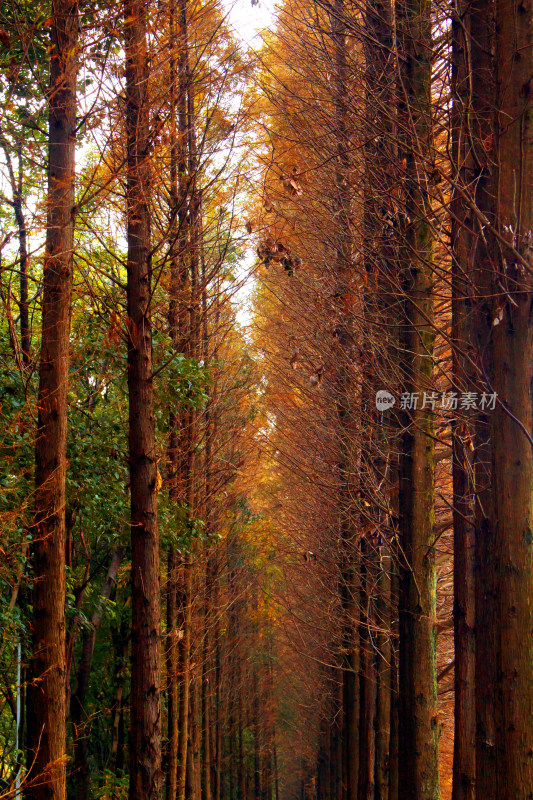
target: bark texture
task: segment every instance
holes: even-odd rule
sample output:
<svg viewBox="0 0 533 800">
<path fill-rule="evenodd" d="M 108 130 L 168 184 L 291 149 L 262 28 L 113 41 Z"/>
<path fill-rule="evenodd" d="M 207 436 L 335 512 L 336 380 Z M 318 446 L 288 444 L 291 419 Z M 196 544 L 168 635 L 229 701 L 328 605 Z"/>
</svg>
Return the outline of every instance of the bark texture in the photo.
<svg viewBox="0 0 533 800">
<path fill-rule="evenodd" d="M 72 284 L 74 220 L 77 50 L 79 24 L 77 3 L 70 0 L 55 0 L 52 8 L 48 148 L 48 194 L 46 244 L 43 274 L 42 337 L 39 374 L 38 425 L 36 452 L 35 520 L 32 532 L 33 603 L 32 653 L 27 694 L 27 760 L 31 778 L 40 777 L 28 792 L 34 800 L 63 800 L 66 794 L 65 575 L 65 496 L 69 343 Z M 25 318 L 25 310 L 21 309 L 21 323 Z M 24 320 L 22 333 L 23 341 L 26 336 Z"/>
<path fill-rule="evenodd" d="M 423 393 L 432 390 L 433 354 L 432 262 L 433 246 L 430 217 L 427 155 L 432 147 L 431 82 L 432 34 L 431 3 L 426 0 L 402 0 L 397 9 L 397 24 L 400 67 L 399 98 L 400 153 L 405 165 L 405 226 L 400 268 L 405 298 L 400 333 L 400 365 L 403 393 L 418 395 L 420 402 L 404 413 L 401 441 L 399 501 L 400 533 L 402 567 L 400 579 L 399 743 L 399 800 L 436 800 L 440 797 L 438 751 L 439 729 L 437 713 L 436 654 L 436 584 L 434 542 L 434 472 L 433 415 L 430 406 L 422 407 Z"/>
<path fill-rule="evenodd" d="M 493 460 L 497 549 L 499 553 L 498 614 L 496 619 L 499 640 L 497 644 L 498 690 L 496 708 L 496 749 L 498 788 L 497 795 L 500 800 L 525 800 L 533 795 L 533 607 L 533 439 L 532 395 L 533 363 L 531 356 L 533 344 L 533 109 L 531 103 L 533 67 L 533 5 L 521 0 L 498 0 L 495 5 L 497 110 L 496 131 L 497 164 L 496 195 L 496 228 L 499 244 L 495 261 L 493 327 L 494 386 L 499 401 L 492 417 Z"/>
<path fill-rule="evenodd" d="M 132 597 L 131 704 L 130 727 L 130 800 L 156 800 L 161 794 L 160 616 L 159 543 L 157 517 L 157 464 L 155 446 L 152 371 L 151 287 L 150 192 L 148 74 L 146 30 L 146 9 L 142 0 L 124 0 L 126 73 L 127 188 L 127 228 L 128 250 L 127 274 L 129 437 L 129 460 L 131 495 Z"/>
</svg>

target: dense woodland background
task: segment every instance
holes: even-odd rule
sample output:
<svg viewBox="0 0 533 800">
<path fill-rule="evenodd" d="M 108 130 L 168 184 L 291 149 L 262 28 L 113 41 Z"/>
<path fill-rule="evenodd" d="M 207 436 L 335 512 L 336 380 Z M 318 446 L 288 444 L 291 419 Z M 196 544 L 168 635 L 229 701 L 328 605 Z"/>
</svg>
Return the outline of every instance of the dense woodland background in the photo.
<svg viewBox="0 0 533 800">
<path fill-rule="evenodd" d="M 238 14 L 217 0 L 4 0 L 0 11 L 0 797 L 39 800 L 410 800 L 531 800 L 533 792 L 533 4 L 522 0 L 281 0 L 262 36 L 246 43 L 231 25 L 259 13 L 257 1 L 238 0 Z M 375 401 L 384 390 L 395 398 L 388 409 Z"/>
</svg>

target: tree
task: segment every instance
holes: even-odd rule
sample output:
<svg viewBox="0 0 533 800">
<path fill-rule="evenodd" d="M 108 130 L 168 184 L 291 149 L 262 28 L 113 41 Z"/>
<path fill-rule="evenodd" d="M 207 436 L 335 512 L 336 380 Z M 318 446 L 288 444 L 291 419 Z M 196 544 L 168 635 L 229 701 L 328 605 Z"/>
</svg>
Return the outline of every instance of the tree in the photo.
<svg viewBox="0 0 533 800">
<path fill-rule="evenodd" d="M 50 77 L 48 97 L 48 180 L 46 247 L 43 272 L 42 328 L 40 361 L 36 455 L 35 521 L 32 530 L 33 606 L 31 679 L 27 690 L 27 759 L 35 780 L 30 790 L 33 797 L 64 799 L 66 790 L 65 591 L 65 495 L 69 342 L 73 264 L 74 225 L 76 210 L 74 200 L 75 184 L 76 100 L 78 29 L 78 4 L 69 0 L 55 0 L 52 11 Z"/>
<path fill-rule="evenodd" d="M 496 766 L 498 797 L 505 798 L 527 797 L 533 790 L 532 738 L 533 684 L 531 642 L 528 634 L 533 621 L 529 598 L 533 589 L 533 566 L 530 535 L 533 512 L 533 474 L 531 381 L 533 376 L 530 356 L 533 330 L 531 268 L 531 232 L 533 221 L 533 153 L 531 135 L 532 118 L 528 98 L 533 56 L 531 9 L 512 2 L 500 2 L 495 4 L 495 78 L 497 98 L 494 145 L 496 154 L 495 183 L 496 210 L 495 231 L 498 242 L 493 258 L 493 341 L 494 389 L 498 395 L 498 403 L 492 419 L 493 477 L 495 512 L 495 545 L 498 549 L 498 609 L 495 621 L 499 692 L 495 698 Z"/>
<path fill-rule="evenodd" d="M 132 588 L 131 710 L 130 725 L 130 800 L 158 800 L 161 792 L 161 707 L 159 541 L 157 514 L 158 479 L 153 398 L 151 306 L 152 298 L 151 278 L 150 191 L 152 178 L 149 157 L 150 142 L 146 24 L 147 10 L 143 0 L 125 0 L 124 9 L 126 72 L 127 200 L 127 322 L 129 425 L 129 457 L 131 502 Z"/>
<path fill-rule="evenodd" d="M 399 797 L 403 800 L 436 800 L 439 796 L 438 751 L 439 729 L 437 713 L 436 656 L 436 615 L 434 529 L 434 425 L 431 407 L 414 403 L 402 416 L 399 497 L 399 521 L 401 550 L 400 601 L 399 614 L 400 638 L 399 690 L 400 696 L 400 766 Z M 407 0 L 397 8 L 398 41 L 400 158 L 405 162 L 405 226 L 400 259 L 402 298 L 402 317 L 400 321 L 400 356 L 401 388 L 408 396 L 421 397 L 431 390 L 434 339 L 432 289 L 433 237 L 430 222 L 429 178 L 427 160 L 432 152 L 431 61 L 431 3 Z"/>
</svg>

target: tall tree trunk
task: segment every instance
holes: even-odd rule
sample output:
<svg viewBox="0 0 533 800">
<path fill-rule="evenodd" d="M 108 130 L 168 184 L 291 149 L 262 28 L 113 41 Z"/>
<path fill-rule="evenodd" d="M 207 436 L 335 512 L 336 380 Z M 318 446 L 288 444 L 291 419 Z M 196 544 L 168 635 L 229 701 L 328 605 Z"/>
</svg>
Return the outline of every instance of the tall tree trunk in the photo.
<svg viewBox="0 0 533 800">
<path fill-rule="evenodd" d="M 431 393 L 433 368 L 432 285 L 434 277 L 432 269 L 433 248 L 428 189 L 428 162 L 432 152 L 431 94 L 432 28 L 430 0 L 402 0 L 397 10 L 398 52 L 400 63 L 399 109 L 400 155 L 405 164 L 405 210 L 406 222 L 401 257 L 403 312 L 400 333 L 400 361 L 402 388 L 407 397 L 418 396 L 418 403 L 411 402 L 404 412 L 400 462 L 399 516 L 402 563 L 400 594 L 400 660 L 399 669 L 400 725 L 399 800 L 436 800 L 440 795 L 439 777 L 436 663 L 436 583 L 434 541 L 434 424 L 431 406 L 423 407 L 424 392 Z"/>
<path fill-rule="evenodd" d="M 389 757 L 389 800 L 398 800 L 399 794 L 399 668 L 398 664 L 399 658 L 399 627 L 397 622 L 399 602 L 399 577 L 397 573 L 397 569 L 393 569 L 391 577 L 391 695 L 390 722 Z"/>
<path fill-rule="evenodd" d="M 175 349 L 180 350 L 184 333 L 182 329 L 182 272 L 179 267 L 184 248 L 182 239 L 187 232 L 182 224 L 185 208 L 180 206 L 180 199 L 178 173 L 181 164 L 179 143 L 183 133 L 178 136 L 178 88 L 176 10 L 176 0 L 169 1 L 169 94 L 170 116 L 170 184 L 169 221 L 169 269 L 170 273 L 169 330 Z M 167 556 L 167 740 L 166 767 L 166 800 L 177 800 L 179 734 L 178 717 L 179 712 L 178 647 L 178 558 L 174 548 L 170 546 Z M 172 407 L 169 411 L 170 420 L 169 465 L 169 497 L 174 502 L 179 502 L 179 473 L 181 464 L 180 441 L 177 428 L 177 414 Z"/>
<path fill-rule="evenodd" d="M 32 654 L 27 693 L 27 763 L 33 777 L 40 777 L 28 792 L 34 800 L 64 800 L 66 792 L 65 577 L 65 497 L 69 344 L 73 264 L 77 55 L 79 23 L 77 1 L 54 0 L 52 8 L 49 108 L 47 229 L 43 277 L 42 329 L 39 383 L 36 465 L 35 519 L 32 535 L 33 594 Z"/>
<path fill-rule="evenodd" d="M 75 792 L 76 800 L 86 800 L 90 791 L 90 776 L 88 756 L 88 748 L 89 744 L 84 716 L 84 709 L 91 671 L 97 632 L 103 619 L 104 608 L 103 601 L 110 597 L 116 582 L 120 561 L 122 556 L 121 549 L 117 546 L 113 553 L 107 575 L 101 590 L 98 605 L 91 618 L 91 628 L 83 636 L 81 656 L 78 668 L 76 691 L 72 694 L 70 704 L 71 718 L 74 728 L 74 778 L 76 787 Z"/>
<path fill-rule="evenodd" d="M 375 737 L 376 687 L 376 679 L 374 653 L 374 648 L 371 641 L 371 627 L 372 623 L 370 587 L 373 583 L 372 579 L 373 555 L 370 544 L 362 538 L 361 545 L 360 609 L 361 621 L 359 630 L 360 656 L 360 710 L 358 800 L 374 800 Z"/>
<path fill-rule="evenodd" d="M 493 177 L 494 147 L 494 123 L 493 114 L 495 90 L 493 49 L 494 11 L 492 0 L 475 0 L 471 3 L 457 4 L 453 26 L 454 130 L 454 161 L 463 171 L 454 175 L 457 184 L 453 207 L 455 218 L 452 229 L 454 250 L 455 318 L 460 313 L 460 325 L 455 325 L 455 338 L 467 338 L 460 351 L 463 372 L 469 369 L 469 357 L 473 351 L 479 372 L 475 384 L 483 393 L 492 391 L 493 372 L 491 343 L 493 324 L 491 305 L 494 240 L 490 228 L 494 216 Z M 454 519 L 456 546 L 455 582 L 458 589 L 456 635 L 461 637 L 456 657 L 457 715 L 456 752 L 454 758 L 454 799 L 473 796 L 472 783 L 475 779 L 475 796 L 489 800 L 498 799 L 494 714 L 497 678 L 497 632 L 495 626 L 498 599 L 497 572 L 499 550 L 494 531 L 494 503 L 491 470 L 490 412 L 477 411 L 474 423 L 474 539 L 475 559 L 474 580 L 475 600 L 471 596 L 471 533 L 464 525 L 463 517 L 467 509 L 464 499 L 457 507 Z M 464 471 L 468 467 L 464 445 L 458 442 L 457 430 L 454 435 L 456 492 L 459 496 L 467 489 Z M 475 766 L 471 762 L 472 724 L 470 706 L 473 688 L 475 692 Z M 473 314 L 473 331 L 470 335 L 463 317 Z M 471 658 L 473 645 L 475 665 L 474 687 L 472 687 Z M 475 607 L 475 644 L 471 632 L 473 603 Z"/>
<path fill-rule="evenodd" d="M 343 776 L 344 760 L 343 734 L 344 728 L 344 723 L 342 719 L 344 702 L 344 672 L 340 670 L 335 670 L 333 674 L 332 686 L 333 692 L 333 720 L 331 728 L 330 751 L 330 760 L 331 764 L 330 779 L 330 794 L 331 800 L 343 800 L 344 794 Z M 358 750 L 356 752 L 358 756 Z"/>
<path fill-rule="evenodd" d="M 389 796 L 390 737 L 391 713 L 392 673 L 391 623 L 392 619 L 391 606 L 391 559 L 388 544 L 381 547 L 378 584 L 377 611 L 377 670 L 376 726 L 375 739 L 375 800 L 388 800 Z"/>
<path fill-rule="evenodd" d="M 116 688 L 115 702 L 112 709 L 111 740 L 110 756 L 111 768 L 117 776 L 124 767 L 124 687 L 126 666 L 128 654 L 127 654 L 130 638 L 123 621 L 118 630 L 113 633 L 114 663 L 114 678 L 113 683 Z"/>
<path fill-rule="evenodd" d="M 18 229 L 19 247 L 20 294 L 19 301 L 19 318 L 22 356 L 24 365 L 29 366 L 31 359 L 31 337 L 29 317 L 28 284 L 28 276 L 29 260 L 27 238 L 28 232 L 24 213 L 23 200 L 23 172 L 22 149 L 22 140 L 18 140 L 17 145 L 17 151 L 18 171 L 16 185 L 13 200 L 14 211 Z"/>
<path fill-rule="evenodd" d="M 180 580 L 180 596 L 179 600 L 180 618 L 183 634 L 180 639 L 178 651 L 178 661 L 179 667 L 178 671 L 180 686 L 178 713 L 178 762 L 177 785 L 177 800 L 185 800 L 186 792 L 187 763 L 188 757 L 188 738 L 190 687 L 190 667 L 192 600 L 192 564 L 190 558 L 187 554 L 182 560 Z"/>
<path fill-rule="evenodd" d="M 177 791 L 178 747 L 179 732 L 178 727 L 178 644 L 178 617 L 177 598 L 176 563 L 177 559 L 175 551 L 171 547 L 167 559 L 167 702 L 167 743 L 166 766 L 166 800 L 175 800 Z"/>
<path fill-rule="evenodd" d="M 459 411 L 452 423 L 453 464 L 452 469 L 453 489 L 454 573 L 454 686 L 455 690 L 454 723 L 453 800 L 475 800 L 475 742 L 476 728 L 475 705 L 475 533 L 473 505 L 475 487 L 472 451 L 475 419 L 471 412 Z M 470 40 L 468 2 L 458 2 L 452 20 L 452 139 L 453 177 L 457 184 L 452 203 L 451 237 L 452 255 L 452 340 L 453 389 L 459 394 L 474 389 L 478 382 L 473 359 L 473 320 L 470 282 L 472 278 L 470 263 L 474 238 L 472 212 L 463 199 L 475 164 L 468 134 L 468 116 L 470 105 Z"/>
<path fill-rule="evenodd" d="M 496 77 L 497 99 L 496 141 L 497 163 L 496 196 L 497 200 L 496 227 L 500 244 L 495 261 L 493 327 L 494 387 L 498 397 L 492 428 L 496 538 L 499 554 L 497 635 L 498 691 L 496 699 L 496 748 L 499 800 L 524 800 L 533 795 L 533 607 L 533 421 L 532 394 L 533 372 L 533 232 L 533 113 L 531 107 L 533 64 L 533 6 L 520 0 L 499 0 L 496 4 Z"/>
<path fill-rule="evenodd" d="M 149 122 L 147 44 L 146 37 L 146 10 L 143 0 L 124 0 L 126 70 L 127 192 L 128 285 L 127 290 L 128 342 L 129 450 L 130 483 L 131 489 L 132 603 L 131 715 L 130 720 L 130 800 L 157 800 L 161 791 L 160 619 L 159 544 L 157 517 L 156 462 L 152 372 L 151 293 L 151 250 L 149 197 L 151 176 L 148 156 L 150 140 Z"/>
<path fill-rule="evenodd" d="M 331 35 L 334 51 L 334 77 L 332 87 L 334 115 L 332 148 L 336 157 L 335 188 L 332 205 L 334 216 L 337 220 L 335 266 L 336 296 L 338 300 L 338 358 L 335 367 L 335 400 L 339 429 L 339 473 L 341 485 L 339 507 L 340 554 L 340 584 L 339 591 L 343 618 L 342 623 L 342 772 L 337 777 L 343 788 L 344 800 L 357 800 L 359 773 L 359 660 L 359 548 L 356 532 L 353 498 L 356 494 L 352 476 L 356 470 L 353 461 L 355 419 L 355 392 L 352 361 L 353 337 L 348 298 L 353 278 L 351 253 L 350 204 L 348 189 L 350 162 L 348 147 L 347 116 L 348 70 L 346 34 L 346 8 L 344 0 L 335 0 L 330 15 Z"/>
<path fill-rule="evenodd" d="M 219 594 L 218 590 L 219 572 L 219 561 L 217 556 L 214 568 L 214 607 L 215 611 L 214 644 L 215 651 L 214 658 L 214 668 L 215 690 L 214 694 L 215 704 L 214 737 L 214 754 L 213 765 L 214 779 L 213 783 L 214 789 L 213 800 L 221 800 L 222 794 L 222 754 L 223 742 L 222 719 L 222 700 L 221 696 L 222 676 L 221 641 L 221 625 L 219 609 Z M 255 730 L 254 732 L 254 749 L 255 747 Z"/>
</svg>

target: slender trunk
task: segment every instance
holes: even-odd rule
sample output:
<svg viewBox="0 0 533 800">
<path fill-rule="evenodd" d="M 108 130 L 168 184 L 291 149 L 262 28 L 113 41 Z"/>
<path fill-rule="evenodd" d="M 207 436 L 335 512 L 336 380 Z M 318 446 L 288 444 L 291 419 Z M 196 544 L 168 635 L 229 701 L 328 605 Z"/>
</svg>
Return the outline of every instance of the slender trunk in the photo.
<svg viewBox="0 0 533 800">
<path fill-rule="evenodd" d="M 222 674 L 221 651 L 221 629 L 218 596 L 218 576 L 219 572 L 218 557 L 215 569 L 215 585 L 214 604 L 216 619 L 214 632 L 215 648 L 215 726 L 214 752 L 215 754 L 214 763 L 214 800 L 221 800 L 222 794 L 221 779 L 222 781 L 222 750 L 223 744 L 222 727 L 221 688 Z M 254 733 L 254 749 L 255 747 L 255 731 Z"/>
<path fill-rule="evenodd" d="M 253 721 L 254 743 L 254 800 L 261 800 L 262 794 L 262 747 L 261 732 L 259 687 L 258 668 L 256 664 L 254 668 L 253 705 Z"/>
<path fill-rule="evenodd" d="M 280 800 L 279 778 L 278 761 L 278 754 L 276 738 L 276 732 L 274 728 L 273 735 L 273 767 L 274 789 L 274 800 Z"/>
<path fill-rule="evenodd" d="M 389 783 L 390 777 L 389 770 L 390 760 L 392 671 L 391 624 L 392 620 L 391 607 L 391 560 L 389 547 L 385 545 L 381 548 L 379 572 L 377 606 L 377 670 L 376 726 L 375 741 L 375 800 L 389 800 Z"/>
<path fill-rule="evenodd" d="M 474 475 L 471 443 L 474 437 L 472 413 L 461 412 L 452 422 L 453 463 L 452 470 L 453 485 L 454 577 L 454 687 L 455 691 L 454 724 L 453 800 L 475 800 L 475 636 L 474 632 L 475 612 L 475 532 L 473 510 L 474 488 Z M 453 390 L 459 393 L 472 390 L 477 384 L 472 355 L 472 306 L 469 282 L 471 278 L 470 262 L 473 242 L 472 213 L 463 200 L 474 165 L 467 128 L 469 102 L 470 48 L 467 10 L 470 3 L 459 3 L 452 20 L 452 90 L 454 102 L 452 117 L 452 134 L 454 177 L 458 184 L 452 203 L 452 342 Z"/>
<path fill-rule="evenodd" d="M 190 659 L 191 637 L 191 607 L 192 585 L 192 565 L 189 556 L 185 556 L 182 561 L 181 576 L 180 617 L 183 633 L 180 640 L 178 652 L 179 662 L 179 678 L 180 686 L 178 716 L 178 762 L 177 785 L 177 800 L 184 800 L 186 793 L 186 783 L 188 751 L 188 735 L 190 688 Z"/>
<path fill-rule="evenodd" d="M 176 28 L 176 0 L 170 0 L 169 7 L 169 92 L 170 114 L 170 146 L 171 152 L 170 169 L 169 238 L 170 283 L 169 322 L 170 335 L 177 350 L 180 346 L 183 333 L 180 323 L 182 315 L 180 305 L 184 302 L 181 293 L 181 273 L 178 264 L 183 247 L 182 238 L 185 232 L 180 214 L 184 214 L 184 209 L 180 208 L 178 170 L 180 161 L 177 126 L 177 100 L 178 96 L 176 58 L 177 35 Z M 166 770 L 166 800 L 177 800 L 179 732 L 178 721 L 179 710 L 178 691 L 178 560 L 175 550 L 171 545 L 167 555 L 167 743 Z M 177 428 L 177 414 L 170 408 L 169 477 L 169 494 L 173 502 L 179 502 L 180 443 Z"/>
<path fill-rule="evenodd" d="M 342 664 L 342 705 L 343 709 L 342 756 L 342 772 L 339 776 L 345 800 L 357 800 L 359 768 L 359 583 L 358 571 L 359 549 L 355 533 L 355 516 L 352 509 L 353 495 L 352 476 L 355 468 L 351 458 L 354 429 L 354 393 L 351 356 L 354 341 L 346 308 L 352 275 L 350 228 L 350 202 L 347 189 L 350 163 L 348 152 L 347 116 L 348 68 L 346 39 L 345 0 L 335 0 L 331 15 L 331 34 L 334 50 L 334 79 L 332 88 L 334 109 L 333 144 L 336 154 L 335 192 L 333 200 L 334 214 L 338 220 L 337 249 L 335 254 L 336 290 L 339 306 L 338 360 L 335 377 L 335 401 L 338 415 L 340 448 L 339 471 L 341 485 L 340 512 L 340 548 L 341 570 L 340 595 L 343 619 Z"/>
<path fill-rule="evenodd" d="M 492 0 L 476 0 L 465 7 L 457 6 L 462 31 L 457 30 L 454 44 L 457 58 L 462 60 L 455 66 L 458 83 L 461 75 L 460 68 L 468 74 L 468 88 L 458 85 L 454 94 L 463 102 L 461 132 L 471 168 L 464 178 L 471 188 L 465 199 L 465 208 L 458 209 L 458 218 L 471 233 L 461 233 L 463 248 L 468 247 L 468 289 L 472 286 L 474 323 L 472 343 L 480 375 L 477 383 L 482 391 L 490 392 L 493 380 L 492 354 L 490 344 L 492 336 L 492 256 L 494 244 L 490 229 L 485 220 L 492 221 L 494 217 L 493 176 L 494 148 L 494 99 L 495 93 L 493 44 L 494 36 L 494 10 Z M 492 448 L 490 437 L 490 411 L 478 410 L 475 421 L 474 437 L 475 611 L 475 736 L 476 748 L 474 773 L 476 797 L 486 800 L 500 800 L 497 782 L 494 715 L 498 667 L 495 655 L 497 651 L 497 633 L 495 626 L 498 599 L 497 572 L 499 549 L 494 530 L 494 502 L 491 472 Z M 469 763 L 465 772 L 467 788 L 472 776 L 472 768 Z M 468 541 L 463 551 L 463 558 L 469 558 Z M 461 777 L 457 773 L 456 786 Z"/>
<path fill-rule="evenodd" d="M 21 350 L 24 365 L 29 366 L 31 359 L 31 342 L 29 318 L 28 285 L 28 273 L 29 261 L 27 239 L 27 228 L 23 205 L 23 175 L 22 152 L 22 141 L 18 140 L 17 145 L 18 173 L 16 184 L 16 190 L 13 197 L 13 207 L 18 230 L 19 246 L 19 264 L 20 276 L 19 285 L 20 289 L 19 306 Z"/>
<path fill-rule="evenodd" d="M 175 800 L 177 789 L 178 746 L 178 661 L 177 657 L 178 649 L 178 610 L 177 606 L 176 557 L 175 550 L 170 548 L 167 559 L 167 733 L 166 784 L 166 794 L 167 800 Z"/>
<path fill-rule="evenodd" d="M 12 205 L 17 227 L 19 258 L 19 315 L 20 337 L 20 351 L 22 358 L 22 364 L 27 367 L 31 360 L 28 292 L 28 276 L 29 258 L 27 240 L 28 231 L 24 211 L 23 178 L 22 147 L 22 140 L 18 139 L 16 143 L 17 167 L 17 173 L 15 170 L 10 146 L 0 127 L 0 143 L 4 151 L 6 166 L 13 198 Z M 15 354 L 18 355 L 17 343 L 14 337 L 15 330 L 13 325 L 10 333 Z M 5 298 L 7 306 L 10 300 Z"/>
<path fill-rule="evenodd" d="M 35 800 L 64 800 L 66 792 L 65 579 L 65 497 L 69 344 L 73 262 L 77 53 L 79 24 L 77 1 L 55 0 L 52 9 L 49 109 L 47 228 L 43 278 L 42 331 L 39 382 L 36 466 L 35 520 L 32 532 L 33 604 L 32 655 L 27 695 L 27 763 L 31 770 L 31 777 L 40 777 L 27 792 Z"/>
<path fill-rule="evenodd" d="M 345 696 L 345 690 L 344 681 L 345 673 L 341 673 L 341 681 L 335 681 L 335 706 L 337 710 L 332 727 L 331 748 L 331 758 L 333 766 L 331 776 L 331 796 L 333 800 L 343 800 L 345 793 L 344 771 L 345 769 L 345 749 L 343 739 L 345 724 L 343 718 L 344 714 Z M 358 757 L 358 748 L 353 751 Z"/>
<path fill-rule="evenodd" d="M 212 796 L 211 787 L 211 705 L 209 673 L 209 652 L 210 638 L 208 634 L 209 617 L 207 609 L 204 619 L 204 642 L 202 666 L 202 693 L 201 697 L 202 715 L 202 741 L 203 745 L 202 754 L 202 800 L 211 800 Z"/>
<path fill-rule="evenodd" d="M 114 684 L 116 688 L 115 702 L 112 711 L 112 733 L 110 754 L 111 768 L 117 776 L 124 767 L 124 687 L 127 658 L 127 652 L 129 644 L 129 638 L 126 634 L 125 626 L 123 623 L 117 632 L 113 634 L 114 652 L 115 650 Z"/>
<path fill-rule="evenodd" d="M 330 742 L 330 721 L 325 714 L 321 722 L 319 738 L 319 749 L 317 759 L 316 796 L 317 800 L 329 800 L 330 794 L 329 756 Z"/>
<path fill-rule="evenodd" d="M 376 680 L 374 656 L 374 649 L 371 643 L 370 633 L 372 621 L 370 611 L 371 602 L 370 591 L 372 568 L 371 564 L 373 555 L 367 542 L 362 539 L 361 546 L 361 583 L 360 597 L 361 619 L 359 638 L 360 646 L 360 702 L 359 763 L 358 800 L 374 800 L 375 730 L 376 692 Z"/>
<path fill-rule="evenodd" d="M 90 791 L 90 776 L 88 756 L 88 739 L 84 714 L 85 701 L 91 673 L 96 635 L 103 618 L 104 608 L 104 600 L 109 599 L 115 585 L 122 553 L 120 547 L 115 547 L 105 581 L 101 589 L 99 603 L 91 618 L 91 629 L 85 633 L 83 639 L 81 656 L 78 668 L 76 690 L 71 698 L 70 704 L 71 718 L 74 728 L 74 764 L 75 796 L 76 800 L 86 800 Z"/>
<path fill-rule="evenodd" d="M 498 796 L 501 800 L 524 800 L 533 795 L 533 608 L 533 435 L 532 387 L 533 383 L 533 282 L 531 269 L 533 265 L 533 114 L 531 108 L 531 90 L 533 70 L 533 7 L 518 0 L 499 0 L 496 4 L 496 79 L 497 97 L 496 146 L 497 156 L 496 189 L 497 204 L 496 229 L 501 238 L 493 278 L 494 307 L 493 320 L 500 320 L 493 328 L 494 388 L 498 396 L 498 403 L 492 416 L 493 472 L 497 547 L 499 551 L 497 635 L 498 690 L 496 700 L 496 744 Z"/>
<path fill-rule="evenodd" d="M 392 573 L 391 580 L 391 692 L 390 719 L 389 762 L 389 800 L 398 800 L 399 794 L 399 670 L 398 666 L 399 656 L 399 637 L 398 614 L 399 580 L 396 568 Z"/>
<path fill-rule="evenodd" d="M 401 0 L 397 22 L 400 68 L 399 122 L 402 132 L 400 146 L 405 165 L 405 208 L 406 222 L 401 257 L 403 304 L 403 316 L 400 332 L 400 363 L 403 393 L 409 399 L 404 413 L 401 441 L 399 507 L 402 566 L 400 589 L 400 660 L 399 667 L 400 725 L 399 796 L 401 800 L 436 800 L 440 795 L 438 746 L 439 736 L 436 671 L 436 584 L 434 538 L 434 422 L 431 406 L 423 403 L 424 393 L 432 392 L 433 354 L 432 263 L 433 253 L 427 164 L 432 152 L 431 89 L 432 40 L 431 35 L 431 0 Z M 419 399 L 409 403 L 411 397 Z"/>
<path fill-rule="evenodd" d="M 127 191 L 127 228 L 128 250 L 127 274 L 129 437 L 129 453 L 131 500 L 132 584 L 132 636 L 129 800 L 157 800 L 161 791 L 160 615 L 159 556 L 159 541 L 157 519 L 157 467 L 155 447 L 152 371 L 150 213 L 148 199 L 151 175 L 148 158 L 149 144 L 148 70 L 146 28 L 146 9 L 142 0 L 124 0 L 126 69 Z"/>
<path fill-rule="evenodd" d="M 200 800 L 201 796 L 200 783 L 201 778 L 200 759 L 200 753 L 199 686 L 199 682 L 196 676 L 191 679 L 189 719 L 189 736 L 188 771 L 190 784 L 187 795 L 190 800 Z"/>
</svg>

